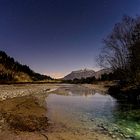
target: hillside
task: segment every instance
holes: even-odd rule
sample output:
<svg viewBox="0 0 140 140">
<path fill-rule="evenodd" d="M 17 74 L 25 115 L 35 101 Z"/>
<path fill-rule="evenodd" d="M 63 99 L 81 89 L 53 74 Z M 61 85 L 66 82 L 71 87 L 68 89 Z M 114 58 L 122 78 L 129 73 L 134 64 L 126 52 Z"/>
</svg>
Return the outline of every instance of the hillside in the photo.
<svg viewBox="0 0 140 140">
<path fill-rule="evenodd" d="M 91 77 L 95 75 L 95 71 L 94 70 L 84 69 L 85 70 L 81 70 L 73 71 L 69 74 L 64 77 L 64 78 L 62 79 L 67 80 L 79 79 L 84 78 Z"/>
<path fill-rule="evenodd" d="M 85 70 L 81 70 L 73 71 L 69 74 L 64 77 L 63 80 L 71 80 L 84 78 L 95 77 L 96 79 L 101 78 L 101 75 L 106 73 L 107 74 L 108 74 L 112 71 L 108 69 L 103 69 L 96 72 L 94 70 L 84 69 Z"/>
<path fill-rule="evenodd" d="M 38 73 L 37 73 L 30 69 L 27 65 L 23 65 L 16 61 L 12 57 L 8 56 L 5 52 L 1 51 L 0 52 L 0 82 L 10 82 L 8 81 L 17 82 L 28 82 L 44 80 L 53 79 L 50 76 L 42 75 Z"/>
</svg>

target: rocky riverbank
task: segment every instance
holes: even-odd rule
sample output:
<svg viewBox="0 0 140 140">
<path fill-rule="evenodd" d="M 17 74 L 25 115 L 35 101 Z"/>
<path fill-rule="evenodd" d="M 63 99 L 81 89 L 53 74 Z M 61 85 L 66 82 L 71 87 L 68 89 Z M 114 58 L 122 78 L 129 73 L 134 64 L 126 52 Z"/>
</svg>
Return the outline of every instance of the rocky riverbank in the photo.
<svg viewBox="0 0 140 140">
<path fill-rule="evenodd" d="M 56 85 L 50 84 L 15 84 L 13 85 L 0 85 L 0 101 L 10 98 L 25 96 L 26 96 L 30 95 L 35 96 L 39 94 L 39 95 L 44 93 L 47 94 L 47 92 L 45 91 L 47 91 L 54 88 L 58 87 L 58 85 L 54 84 Z"/>
<path fill-rule="evenodd" d="M 27 97 L 18 97 L 10 99 L 8 99 L 5 101 L 0 102 L 0 109 L 1 115 L 4 119 L 4 120 L 10 128 L 14 130 L 27 131 L 32 132 L 34 131 L 45 130 L 47 127 L 46 109 L 43 107 L 39 106 L 38 100 L 30 96 L 25 96 Z"/>
<path fill-rule="evenodd" d="M 46 92 L 53 89 L 53 88 L 57 88 L 57 85 L 41 84 L 22 84 L 18 85 L 0 85 L 0 139 L 3 140 L 14 140 L 23 139 L 23 140 L 27 139 L 29 140 L 34 138 L 37 139 L 42 140 L 47 139 L 47 136 L 43 133 L 45 132 L 46 133 L 47 132 L 48 124 L 48 120 L 46 116 L 47 111 L 45 105 L 45 99 L 48 95 L 50 93 Z"/>
<path fill-rule="evenodd" d="M 75 133 L 75 130 L 71 131 L 67 128 L 67 132 L 65 126 L 59 126 L 59 124 L 55 124 L 49 120 L 46 116 L 49 111 L 47 112 L 46 102 L 46 98 L 50 93 L 57 94 L 66 95 L 72 93 L 69 91 L 71 91 L 76 94 L 83 94 L 83 90 L 87 89 L 87 92 L 92 93 L 92 90 L 90 90 L 86 87 L 82 85 L 48 84 L 17 84 L 13 85 L 0 85 L 0 140 L 48 140 L 46 139 L 55 140 L 61 140 L 63 139 L 68 140 L 75 139 L 80 140 L 81 138 L 86 139 L 91 139 L 98 140 L 102 138 L 102 139 L 107 140 L 112 140 L 112 137 L 107 134 L 104 134 L 103 131 L 98 132 L 96 131 L 90 132 L 92 131 L 85 130 L 82 132 L 78 130 Z"/>
<path fill-rule="evenodd" d="M 93 89 L 98 92 L 99 91 L 103 93 L 106 93 L 108 90 L 110 86 L 112 86 L 116 85 L 116 82 L 111 81 L 107 81 L 101 82 L 102 81 L 98 82 L 97 82 L 93 84 L 83 84 L 83 86 L 89 88 L 89 89 Z"/>
</svg>

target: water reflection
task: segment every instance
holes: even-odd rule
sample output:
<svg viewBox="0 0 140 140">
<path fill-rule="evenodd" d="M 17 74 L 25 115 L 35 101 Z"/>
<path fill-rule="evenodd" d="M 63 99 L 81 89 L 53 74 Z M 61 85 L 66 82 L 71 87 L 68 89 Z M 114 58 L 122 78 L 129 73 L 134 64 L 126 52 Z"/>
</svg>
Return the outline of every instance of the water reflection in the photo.
<svg viewBox="0 0 140 140">
<path fill-rule="evenodd" d="M 66 93 L 68 93 L 64 95 L 69 95 L 78 96 L 76 95 L 85 96 L 90 96 L 95 94 L 98 93 L 105 95 L 106 93 L 103 91 L 99 91 L 94 89 L 90 89 L 90 88 L 79 85 L 67 85 L 60 87 L 56 90 L 55 90 L 54 94 L 55 92 L 56 94 L 61 91 L 62 93 L 62 91 Z"/>
</svg>

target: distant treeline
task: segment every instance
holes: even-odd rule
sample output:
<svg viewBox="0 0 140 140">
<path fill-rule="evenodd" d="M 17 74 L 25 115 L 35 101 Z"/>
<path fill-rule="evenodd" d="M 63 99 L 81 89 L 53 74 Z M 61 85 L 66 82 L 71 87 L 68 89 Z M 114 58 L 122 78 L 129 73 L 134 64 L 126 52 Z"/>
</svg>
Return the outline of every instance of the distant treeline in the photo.
<svg viewBox="0 0 140 140">
<path fill-rule="evenodd" d="M 72 80 L 64 80 L 62 81 L 66 83 L 79 84 L 83 84 L 88 83 L 86 84 L 91 84 L 95 83 L 99 81 L 106 81 L 119 80 L 119 78 L 117 76 L 118 73 L 114 72 L 113 74 L 112 72 L 108 74 L 106 73 L 105 73 L 100 76 L 101 77 L 97 79 L 95 76 L 91 77 L 84 78 L 78 79 L 76 78 Z"/>
<path fill-rule="evenodd" d="M 30 66 L 20 64 L 20 63 L 14 60 L 15 59 L 7 55 L 4 51 L 0 51 L 0 81 L 19 81 L 20 83 L 20 79 L 23 81 L 27 81 L 25 82 L 32 81 L 39 81 L 49 79 L 53 79 L 49 76 L 43 75 L 35 72 L 28 67 Z"/>
<path fill-rule="evenodd" d="M 78 79 L 76 78 L 72 80 L 63 80 L 64 83 L 79 84 L 90 83 L 88 84 L 95 82 L 96 80 L 95 76 L 91 77 L 90 77 Z"/>
</svg>

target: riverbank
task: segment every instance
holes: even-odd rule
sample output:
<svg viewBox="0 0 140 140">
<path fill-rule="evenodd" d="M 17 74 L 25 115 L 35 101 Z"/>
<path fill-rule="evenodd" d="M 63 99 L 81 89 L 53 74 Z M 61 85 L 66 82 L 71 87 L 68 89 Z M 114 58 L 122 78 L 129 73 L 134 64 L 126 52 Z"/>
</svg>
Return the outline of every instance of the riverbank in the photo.
<svg viewBox="0 0 140 140">
<path fill-rule="evenodd" d="M 26 131 L 34 131 L 44 129 L 43 124 L 46 123 L 47 125 L 46 110 L 45 108 L 40 106 L 36 98 L 29 96 L 25 96 L 23 97 L 18 97 L 10 99 L 8 99 L 4 101 L 0 102 L 0 107 L 1 113 L 7 123 L 9 124 L 10 128 L 17 130 Z"/>
<path fill-rule="evenodd" d="M 58 85 L 47 84 L 13 84 L 15 85 L 10 84 L 12 85 L 0 85 L 0 139 L 3 140 L 16 140 L 21 139 L 26 140 L 24 139 L 31 140 L 33 139 L 38 140 L 47 140 L 47 136 L 43 133 L 45 132 L 46 134 L 48 127 L 48 120 L 46 116 L 47 112 L 45 101 L 45 99 L 48 95 L 49 94 L 47 91 L 51 90 L 58 87 Z"/>
<path fill-rule="evenodd" d="M 58 84 L 47 84 L 43 83 L 45 84 L 14 84 L 6 85 L 8 84 L 2 85 L 0 85 L 0 101 L 5 100 L 10 98 L 19 97 L 33 95 L 31 96 L 44 95 L 44 93 L 47 94 L 47 91 L 51 89 L 57 88 L 58 86 Z"/>
<path fill-rule="evenodd" d="M 127 84 L 126 85 L 116 84 L 118 85 L 111 86 L 108 91 L 108 95 L 109 93 L 110 95 L 118 100 L 123 100 L 130 103 L 135 104 L 139 104 L 140 106 L 140 85 L 135 85 L 129 84 L 131 85 Z"/>
<path fill-rule="evenodd" d="M 101 92 L 106 93 L 108 91 L 109 87 L 116 85 L 116 82 L 110 81 L 102 81 L 104 82 L 98 81 L 100 82 L 97 82 L 93 84 L 84 84 L 82 85 L 88 88 L 96 90 L 98 92 L 99 91 L 103 91 Z"/>
<path fill-rule="evenodd" d="M 106 134 L 105 135 L 102 131 L 97 132 L 97 131 L 90 132 L 87 130 L 82 131 L 84 132 L 74 131 L 69 131 L 71 130 L 66 131 L 65 126 L 59 126 L 56 124 L 51 124 L 47 117 L 47 113 L 48 113 L 46 105 L 46 99 L 48 95 L 52 93 L 55 94 L 67 95 L 69 92 L 68 88 L 69 86 L 74 90 L 77 92 L 80 91 L 79 94 L 82 92 L 80 86 L 82 85 L 49 84 L 17 84 L 19 85 L 13 84 L 15 85 L 0 85 L 0 139 L 3 140 L 33 140 L 31 139 L 38 140 L 44 140 L 48 139 L 53 140 L 72 140 L 70 139 L 77 140 L 82 138 L 87 139 L 91 139 L 96 140 L 98 139 L 111 140 L 112 138 Z"/>
</svg>

